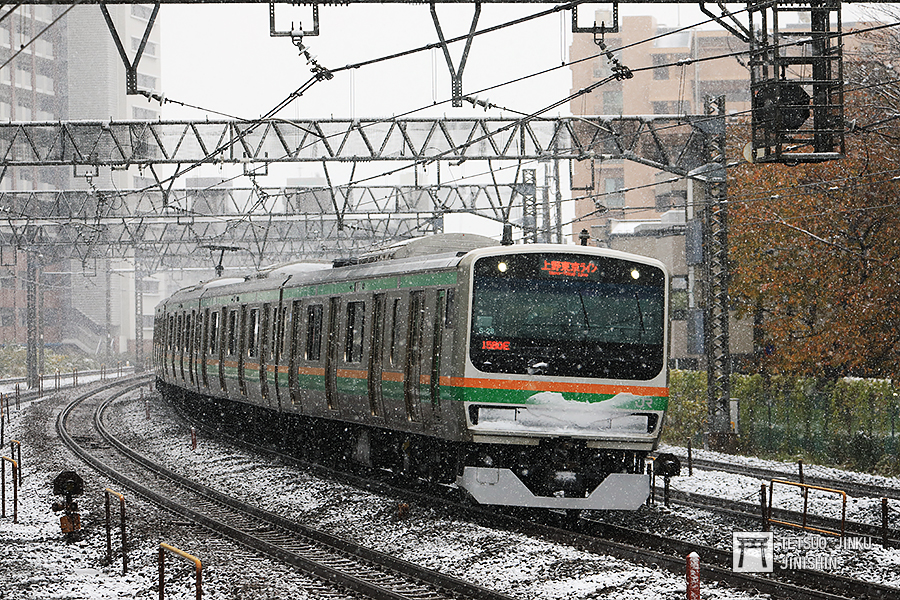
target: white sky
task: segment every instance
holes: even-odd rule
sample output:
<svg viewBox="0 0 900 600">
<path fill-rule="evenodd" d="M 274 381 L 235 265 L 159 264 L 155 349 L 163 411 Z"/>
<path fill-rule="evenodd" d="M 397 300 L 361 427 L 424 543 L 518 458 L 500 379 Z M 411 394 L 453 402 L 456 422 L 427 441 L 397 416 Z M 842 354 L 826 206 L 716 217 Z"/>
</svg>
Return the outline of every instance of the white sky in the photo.
<svg viewBox="0 0 900 600">
<path fill-rule="evenodd" d="M 270 38 L 268 4 L 239 5 L 206 4 L 202 5 L 164 5 L 160 12 L 163 90 L 168 98 L 250 119 L 264 114 L 309 79 L 309 69 L 288 37 Z M 443 54 L 438 50 L 429 50 L 407 57 L 336 74 L 333 80 L 318 83 L 280 115 L 287 118 L 324 117 L 377 117 L 402 114 L 441 102 L 450 96 L 450 78 Z M 321 65 L 335 68 L 432 43 L 438 40 L 427 4 L 409 5 L 351 5 L 320 7 L 320 35 L 305 38 Z M 569 10 L 475 38 L 463 75 L 463 92 L 471 94 L 529 74 L 561 65 L 566 59 L 572 35 Z M 528 112 L 541 109 L 565 97 L 571 91 L 570 69 L 558 68 L 548 74 L 479 94 L 515 111 Z M 657 4 L 622 4 L 621 14 L 653 14 L 662 25 L 681 26 L 708 20 L 695 5 Z M 485 4 L 477 27 L 481 29 L 551 8 L 552 4 L 501 5 Z M 474 10 L 473 4 L 437 6 L 447 38 L 466 33 Z M 276 5 L 277 29 L 287 30 L 293 20 L 311 28 L 311 8 Z M 458 109 L 445 103 L 413 116 L 467 116 L 477 109 Z M 168 119 L 204 117 L 202 112 L 167 104 L 162 117 Z M 852 20 L 861 5 L 845 6 L 844 21 Z M 451 55 L 457 65 L 464 44 L 451 44 Z M 589 17 L 592 8 L 610 5 L 583 5 L 581 17 Z M 547 114 L 569 114 L 566 105 Z"/>
<path fill-rule="evenodd" d="M 257 118 L 270 110 L 310 78 L 309 68 L 288 37 L 270 38 L 268 4 L 239 5 L 206 4 L 202 5 L 164 5 L 160 11 L 162 70 L 162 88 L 167 98 L 242 118 Z M 463 93 L 488 98 L 492 103 L 526 113 L 542 109 L 571 94 L 571 71 L 561 65 L 568 60 L 568 46 L 572 40 L 570 11 L 563 11 L 474 39 L 463 75 Z M 481 108 L 450 106 L 450 76 L 442 51 L 435 49 L 351 71 L 340 72 L 330 81 L 319 82 L 278 115 L 283 118 L 372 117 L 403 115 L 413 117 L 486 115 Z M 427 4 L 403 5 L 358 4 L 320 7 L 320 35 L 304 38 L 321 65 L 333 69 L 439 41 Z M 621 14 L 653 14 L 661 24 L 673 27 L 708 21 L 695 5 L 622 4 Z M 499 5 L 484 4 L 477 29 L 482 29 L 551 8 L 552 4 Z M 467 34 L 475 5 L 437 5 L 445 38 Z M 277 29 L 287 31 L 292 20 L 301 22 L 306 30 L 312 27 L 311 7 L 276 5 Z M 166 103 L 163 119 L 203 119 L 207 113 Z M 321 175 L 314 166 L 295 166 L 286 176 Z M 505 82 L 556 67 L 552 72 L 509 86 Z M 464 43 L 450 45 L 454 64 L 458 65 Z M 551 116 L 570 114 L 567 103 L 544 114 Z M 586 5 L 581 9 L 582 21 L 596 8 L 610 5 Z M 468 163 L 453 173 L 448 166 L 445 178 L 463 175 Z M 854 20 L 854 12 L 845 8 L 844 22 Z M 517 116 L 493 109 L 487 116 Z M 331 175 L 338 184 L 348 180 L 339 173 Z M 224 117 L 209 113 L 211 120 Z"/>
</svg>

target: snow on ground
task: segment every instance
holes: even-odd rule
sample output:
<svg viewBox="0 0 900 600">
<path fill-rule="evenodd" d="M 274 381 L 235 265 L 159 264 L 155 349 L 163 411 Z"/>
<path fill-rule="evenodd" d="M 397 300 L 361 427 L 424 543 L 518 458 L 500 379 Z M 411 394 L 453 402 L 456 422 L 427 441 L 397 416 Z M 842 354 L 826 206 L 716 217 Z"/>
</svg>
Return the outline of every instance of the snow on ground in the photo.
<svg viewBox="0 0 900 600">
<path fill-rule="evenodd" d="M 296 467 L 256 457 L 253 453 L 202 437 L 196 451 L 191 449 L 189 432 L 164 405 L 154 400 L 149 421 L 142 403 L 119 404 L 111 417 L 125 417 L 118 435 L 127 442 L 142 442 L 145 453 L 162 456 L 181 472 L 266 509 L 400 557 L 503 592 L 515 598 L 542 600 L 597 598 L 674 600 L 685 596 L 683 576 L 519 534 L 476 525 L 435 509 L 413 506 L 408 518 L 399 519 L 397 508 L 403 498 L 387 497 L 333 482 L 324 481 Z M 204 599 L 315 598 L 314 585 L 278 563 L 252 557 L 225 542 L 213 542 L 139 499 L 127 496 L 131 542 L 129 575 L 122 577 L 120 557 L 105 566 L 102 490 L 109 485 L 58 447 L 54 430 L 55 416 L 65 400 L 49 396 L 13 412 L 6 432 L 23 441 L 24 484 L 19 494 L 19 524 L 8 517 L 0 521 L 0 599 L 53 598 L 63 600 L 87 599 L 156 598 L 156 554 L 159 542 L 173 542 L 204 557 Z M 62 468 L 75 468 L 84 476 L 89 491 L 81 502 L 85 541 L 67 545 L 59 531 L 58 516 L 51 512 L 50 482 Z M 695 477 L 675 479 L 677 489 L 748 495 L 759 486 L 738 476 L 695 472 Z M 899 580 L 898 553 L 873 550 L 847 552 L 848 560 L 875 579 Z M 187 567 L 172 567 L 172 581 L 166 584 L 166 597 L 193 597 L 193 579 Z M 704 581 L 703 598 L 733 600 L 756 597 Z M 716 521 L 707 515 L 659 508 L 656 517 Z"/>
</svg>

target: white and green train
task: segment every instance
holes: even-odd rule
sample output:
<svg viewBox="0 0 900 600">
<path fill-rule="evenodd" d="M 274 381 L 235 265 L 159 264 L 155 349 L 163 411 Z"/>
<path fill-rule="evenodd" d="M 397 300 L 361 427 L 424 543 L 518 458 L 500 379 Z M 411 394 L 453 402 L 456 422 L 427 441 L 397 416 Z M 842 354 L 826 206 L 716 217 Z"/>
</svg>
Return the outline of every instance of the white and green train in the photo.
<svg viewBox="0 0 900 600">
<path fill-rule="evenodd" d="M 156 380 L 162 392 L 254 405 L 273 414 L 273 424 L 292 420 L 291 435 L 301 435 L 333 457 L 459 486 L 479 503 L 565 509 L 635 509 L 646 500 L 650 487 L 644 461 L 658 445 L 668 399 L 668 277 L 665 267 L 656 260 L 609 250 L 573 245 L 501 245 L 481 236 L 443 235 L 411 241 L 365 259 L 325 265 L 295 264 L 274 268 L 242 278 L 222 278 L 181 290 L 157 307 L 154 334 Z"/>
</svg>

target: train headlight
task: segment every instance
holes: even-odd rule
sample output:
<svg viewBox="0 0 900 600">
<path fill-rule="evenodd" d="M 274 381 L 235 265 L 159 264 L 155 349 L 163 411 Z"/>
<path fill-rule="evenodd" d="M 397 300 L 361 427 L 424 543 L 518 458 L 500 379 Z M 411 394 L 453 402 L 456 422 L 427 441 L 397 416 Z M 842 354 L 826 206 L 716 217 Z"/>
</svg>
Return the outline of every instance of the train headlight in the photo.
<svg viewBox="0 0 900 600">
<path fill-rule="evenodd" d="M 639 270 L 635 268 L 636 269 L 632 269 L 631 274 L 631 275 L 634 280 L 638 280 L 639 279 L 641 274 Z"/>
<path fill-rule="evenodd" d="M 497 265 L 497 269 L 502 273 L 506 272 L 508 267 L 507 263 L 503 262 L 499 262 Z"/>
</svg>

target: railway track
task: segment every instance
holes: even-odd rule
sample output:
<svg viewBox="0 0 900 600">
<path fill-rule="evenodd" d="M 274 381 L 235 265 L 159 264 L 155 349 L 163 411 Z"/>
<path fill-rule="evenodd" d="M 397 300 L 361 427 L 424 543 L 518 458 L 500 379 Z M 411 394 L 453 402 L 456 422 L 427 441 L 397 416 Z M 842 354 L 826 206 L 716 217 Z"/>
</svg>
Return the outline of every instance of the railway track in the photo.
<svg viewBox="0 0 900 600">
<path fill-rule="evenodd" d="M 811 531 L 844 532 L 845 536 L 867 537 L 881 544 L 884 536 L 884 531 L 881 525 L 850 520 L 842 521 L 838 519 L 812 514 L 803 515 L 801 512 L 773 507 L 768 518 L 798 524 L 805 522 Z M 671 489 L 669 493 L 671 504 L 711 511 L 736 518 L 745 519 L 749 522 L 757 522 L 762 525 L 763 517 L 759 503 L 755 504 L 738 500 L 726 499 Z M 900 547 L 900 532 L 895 528 L 889 528 L 887 532 L 887 546 L 892 547 Z M 665 502 L 662 490 L 657 490 L 655 500 L 659 503 Z"/>
<path fill-rule="evenodd" d="M 147 383 L 146 377 L 126 384 L 106 385 L 78 397 L 60 412 L 56 424 L 57 434 L 69 448 L 96 470 L 154 503 L 217 534 L 262 554 L 289 564 L 345 592 L 378 600 L 440 600 L 444 599 L 511 600 L 508 596 L 423 568 L 263 511 L 183 477 L 128 448 L 109 432 L 104 423 L 103 413 L 112 401 Z"/>
<path fill-rule="evenodd" d="M 501 527 L 510 530 L 553 540 L 557 542 L 643 564 L 658 565 L 678 574 L 684 574 L 686 555 L 695 551 L 703 558 L 701 577 L 719 581 L 733 587 L 751 590 L 793 600 L 836 600 L 842 598 L 853 598 L 877 600 L 891 600 L 900 594 L 900 589 L 818 571 L 776 568 L 776 573 L 768 576 L 732 572 L 732 553 L 706 545 L 694 543 L 588 519 L 581 519 L 573 524 L 565 518 L 546 511 L 533 511 L 525 518 L 484 507 L 464 505 L 448 499 L 446 494 L 431 486 L 422 491 L 411 490 L 409 486 L 398 487 L 392 478 L 361 476 L 313 463 L 309 463 L 234 436 L 225 436 L 221 429 L 212 429 L 204 424 L 194 422 L 195 426 L 203 428 L 212 436 L 227 437 L 233 442 L 267 456 L 315 470 L 325 477 L 336 478 L 361 488 L 392 495 L 411 497 L 424 504 L 437 502 L 464 511 L 466 518 L 477 520 L 492 528 Z M 183 411 L 182 416 L 190 421 L 187 415 L 192 411 Z"/>
<path fill-rule="evenodd" d="M 809 465 L 803 479 L 805 483 L 823 487 L 840 489 L 855 497 L 889 498 L 895 500 L 900 500 L 900 488 L 883 486 L 828 477 L 809 472 Z M 698 468 L 754 477 L 764 480 L 778 479 L 797 480 L 798 473 L 780 469 L 771 469 L 731 463 L 703 458 L 692 458 L 693 466 Z M 680 459 L 686 464 L 686 455 L 679 455 Z"/>
</svg>

